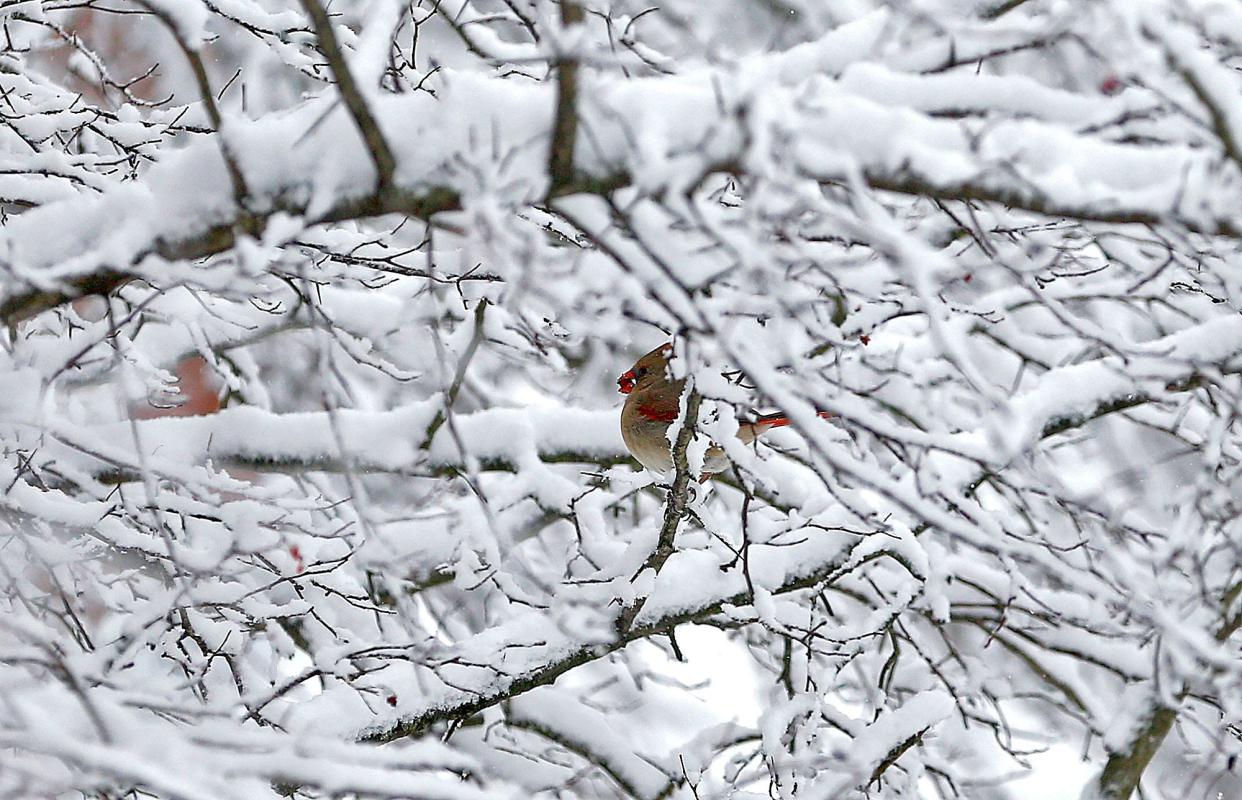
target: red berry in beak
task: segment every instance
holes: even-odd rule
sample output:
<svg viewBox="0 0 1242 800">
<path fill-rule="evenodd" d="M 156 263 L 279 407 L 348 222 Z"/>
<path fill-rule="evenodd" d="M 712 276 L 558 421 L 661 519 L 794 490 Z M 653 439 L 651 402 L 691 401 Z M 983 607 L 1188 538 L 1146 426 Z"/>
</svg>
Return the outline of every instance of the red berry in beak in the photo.
<svg viewBox="0 0 1242 800">
<path fill-rule="evenodd" d="M 618 391 L 623 394 L 628 394 L 633 391 L 636 381 L 633 371 L 627 371 L 618 378 Z"/>
</svg>

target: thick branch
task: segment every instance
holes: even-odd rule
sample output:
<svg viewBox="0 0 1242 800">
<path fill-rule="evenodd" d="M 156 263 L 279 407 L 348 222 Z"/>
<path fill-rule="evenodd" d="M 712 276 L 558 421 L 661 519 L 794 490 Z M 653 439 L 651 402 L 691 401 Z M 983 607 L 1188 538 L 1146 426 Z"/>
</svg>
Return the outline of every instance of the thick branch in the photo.
<svg viewBox="0 0 1242 800">
<path fill-rule="evenodd" d="M 572 117 L 598 134 L 570 160 L 558 155 L 558 194 L 608 194 L 633 182 L 630 165 L 642 161 L 629 145 L 628 127 L 644 125 L 657 106 L 662 118 L 677 118 L 680 124 L 663 132 L 659 147 L 680 164 L 676 187 L 643 184 L 653 194 L 696 184 L 694 177 L 720 172 L 746 173 L 751 159 L 773 160 L 791 173 L 827 183 L 849 181 L 854 174 L 840 165 L 853 162 L 874 189 L 946 200 L 994 202 L 1048 216 L 1111 224 L 1173 225 L 1198 234 L 1242 238 L 1242 231 L 1225 204 L 1205 201 L 1212 193 L 1235 192 L 1229 170 L 1217 180 L 1214 154 L 1182 147 L 1119 144 L 1034 121 L 1022 124 L 1030 152 L 1062 154 L 1066 162 L 1054 174 L 1046 161 L 1015 150 L 1001 162 L 981 155 L 993 146 L 1005 149 L 1015 133 L 1002 123 L 977 136 L 966 136 L 959 123 L 841 93 L 838 89 L 821 104 L 807 98 L 805 116 L 790 120 L 791 131 L 808 145 L 795 151 L 751 152 L 750 121 L 728 108 L 717 110 L 710 79 L 669 94 L 658 84 L 625 84 L 625 92 L 603 80 L 593 85 L 593 98 L 577 97 L 572 116 L 562 103 L 562 123 Z M 137 274 L 142 259 L 153 254 L 174 261 L 200 258 L 232 249 L 242 213 L 220 209 L 219 198 L 207 194 L 184 209 L 174 234 L 154 217 L 169 202 L 186 202 L 160 193 L 201 173 L 201 160 L 176 154 L 158 165 L 160 178 L 145 209 L 134 211 L 129 187 L 28 211 L 6 230 L 2 248 L 14 261 L 15 275 L 37 285 L 6 297 L 0 311 L 10 325 L 89 290 L 108 291 Z M 420 95 L 372 98 L 372 106 L 401 119 L 419 118 L 421 131 L 444 131 L 433 142 L 422 136 L 399 143 L 421 169 L 403 178 L 403 184 L 362 185 L 360 181 L 320 185 L 313 165 L 328 153 L 341 160 L 340 175 L 360 173 L 327 125 L 308 134 L 302 119 L 264 121 L 264 136 L 288 142 L 286 148 L 270 145 L 267 152 L 288 154 L 288 163 L 271 165 L 264 174 L 280 178 L 249 186 L 254 224 L 261 226 L 270 215 L 285 214 L 309 226 L 392 213 L 424 218 L 459 207 L 461 172 L 449 167 L 460 158 L 479 115 L 472 109 L 484 103 L 495 118 L 522 117 L 532 103 L 552 101 L 551 87 L 518 88 L 514 83 L 456 75 L 461 91 L 432 101 Z M 502 130 L 494 151 L 506 161 L 505 170 L 533 184 L 547 179 L 548 162 L 522 162 L 521 125 Z M 43 247 L 23 256 L 22 239 L 37 239 L 59 226 L 61 212 L 84 221 L 74 234 L 77 250 L 50 256 Z M 370 111 L 355 92 L 354 123 L 375 140 L 380 132 Z M 845 134 L 863 125 L 883 140 L 857 145 Z M 396 158 L 379 140 L 367 142 L 369 158 Z M 943 158 L 930 159 L 922 138 L 933 137 Z M 118 228 L 114 221 L 123 209 L 130 220 Z M 1141 185 L 1127 179 L 1132 175 L 1154 176 Z M 1114 183 L 1097 178 L 1103 174 L 1127 177 Z M 40 284 L 44 271 L 63 276 Z M 1185 175 L 1203 175 L 1203 180 L 1187 181 Z M 1065 180 L 1080 170 L 1082 181 Z M 1214 216 L 1203 209 L 1227 209 Z"/>
<path fill-rule="evenodd" d="M 577 108 L 579 61 L 576 57 L 562 57 L 557 60 L 557 95 L 549 157 L 550 197 L 555 196 L 572 183 L 574 172 L 574 158 L 578 116 Z M 584 17 L 582 7 L 574 0 L 561 0 L 561 16 L 563 26 L 568 29 L 581 25 Z"/>
<path fill-rule="evenodd" d="M 217 468 L 239 467 L 272 472 L 340 471 L 351 470 L 425 477 L 457 473 L 462 467 L 461 453 L 444 430 L 427 445 L 424 432 L 442 405 L 434 400 L 386 411 L 336 410 L 335 415 L 343 454 L 326 411 L 280 414 L 246 406 L 227 409 L 213 415 L 136 421 L 146 453 L 136 453 L 129 423 L 114 423 L 86 428 L 59 428 L 48 433 L 61 444 L 46 448 L 48 458 L 71 459 L 107 482 L 135 480 L 140 463 L 154 470 L 176 474 L 191 466 L 210 463 Z M 529 462 L 615 465 L 629 460 L 616 426 L 614 410 L 548 409 L 493 409 L 455 417 L 458 432 L 482 468 L 513 471 Z M 591 437 L 577 437 L 567 431 L 595 431 Z M 84 455 L 94 463 L 82 465 Z"/>
<path fill-rule="evenodd" d="M 1157 693 L 1140 724 L 1132 734 L 1126 748 L 1112 753 L 1098 778 L 1095 797 L 1099 800 L 1128 800 L 1137 788 L 1143 774 L 1175 723 L 1180 708 L 1167 706 Z M 1222 621 L 1215 633 L 1216 642 L 1226 642 L 1242 625 L 1242 611 L 1232 611 L 1242 589 L 1242 584 L 1235 584 L 1221 599 Z M 1178 706 L 1190 691 L 1184 687 L 1175 695 Z"/>
<path fill-rule="evenodd" d="M 131 262 L 123 265 L 103 267 L 92 272 L 64 279 L 53 288 L 36 287 L 7 295 L 0 305 L 0 319 L 11 326 L 82 296 L 109 294 L 137 277 L 131 270 L 149 256 L 157 256 L 166 261 L 192 261 L 229 251 L 236 245 L 240 216 L 174 240 L 158 238 L 136 253 Z M 307 219 L 307 226 L 354 220 L 389 214 L 399 214 L 426 219 L 435 214 L 460 209 L 460 200 L 456 191 L 442 187 L 403 190 L 396 186 L 371 195 L 343 198 L 321 214 Z M 276 213 L 306 217 L 310 198 L 290 193 L 266 199 L 266 212 L 251 215 L 260 225 Z"/>
<path fill-rule="evenodd" d="M 1144 771 L 1166 737 L 1176 719 L 1177 710 L 1173 708 L 1159 707 L 1153 709 L 1142 725 L 1133 734 L 1129 748 L 1121 752 L 1111 754 L 1099 778 L 1096 797 L 1100 800 L 1129 800 L 1137 787 Z"/>
</svg>

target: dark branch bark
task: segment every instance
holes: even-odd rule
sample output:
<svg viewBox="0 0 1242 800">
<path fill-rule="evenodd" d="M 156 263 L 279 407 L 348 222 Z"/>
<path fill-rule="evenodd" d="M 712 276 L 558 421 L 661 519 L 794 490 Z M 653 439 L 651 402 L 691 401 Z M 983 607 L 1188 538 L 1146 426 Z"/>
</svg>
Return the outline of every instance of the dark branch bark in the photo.
<svg viewBox="0 0 1242 800">
<path fill-rule="evenodd" d="M 65 280 L 54 289 L 34 288 L 8 296 L 0 306 L 0 318 L 11 326 L 82 296 L 95 294 L 106 295 L 138 277 L 129 270 L 149 256 L 155 254 L 168 261 L 196 260 L 230 250 L 236 245 L 239 220 L 230 220 L 208 227 L 204 231 L 173 241 L 160 239 L 136 254 L 129 264 L 110 266 L 92 273 Z M 435 214 L 461 208 L 457 191 L 443 187 L 433 186 L 414 191 L 395 187 L 362 197 L 343 199 L 320 216 L 307 221 L 308 226 L 360 219 L 388 214 L 400 214 L 427 219 Z M 264 213 L 254 215 L 262 221 L 277 213 L 305 216 L 309 198 L 282 197 L 271 198 Z"/>
<path fill-rule="evenodd" d="M 986 20 L 991 20 L 996 19 L 1016 9 L 1025 4 L 1029 0 L 1004 0 L 1004 1 L 983 11 L 980 16 Z"/>
<path fill-rule="evenodd" d="M 891 750 L 875 768 L 868 779 L 868 785 L 878 783 L 884 772 L 894 765 L 906 752 L 916 745 L 922 743 L 922 738 L 928 729 L 924 728 L 917 733 L 904 740 Z"/>
<path fill-rule="evenodd" d="M 190 67 L 205 111 L 218 139 L 221 152 L 229 178 L 234 198 L 239 210 L 244 212 L 248 204 L 249 193 L 243 173 L 223 131 L 223 119 L 215 99 L 205 65 L 197 48 L 188 42 L 174 19 L 158 6 L 143 2 L 143 6 L 165 26 L 181 51 Z M 239 217 L 239 221 L 249 234 L 258 232 L 250 229 L 254 219 L 243 212 Z"/>
<path fill-rule="evenodd" d="M 1137 787 L 1144 771 L 1171 729 L 1177 715 L 1177 709 L 1165 707 L 1156 707 L 1134 735 L 1127 750 L 1110 755 L 1098 781 L 1097 797 L 1101 800 L 1129 800 Z"/>
<path fill-rule="evenodd" d="M 1190 691 L 1184 685 L 1176 694 L 1176 707 L 1167 706 L 1156 690 L 1150 707 L 1130 738 L 1128 746 L 1124 749 L 1111 753 L 1097 781 L 1095 797 L 1101 800 L 1128 800 L 1138 787 L 1143 774 L 1175 723 L 1181 702 Z M 1231 612 L 1242 590 L 1241 583 L 1231 588 L 1221 599 L 1222 622 L 1215 632 L 1215 638 L 1219 643 L 1228 640 L 1242 624 L 1242 611 Z"/>
<path fill-rule="evenodd" d="M 350 70 L 335 35 L 328 14 L 318 0 L 300 0 L 311 20 L 319 43 L 319 48 L 329 63 L 339 92 L 351 116 L 363 139 L 376 169 L 378 193 L 383 194 L 393 183 L 396 166 L 396 160 L 384 137 L 377 120 L 371 112 Z"/>
<path fill-rule="evenodd" d="M 572 182 L 574 175 L 574 157 L 578 120 L 577 109 L 579 62 L 577 58 L 561 56 L 557 62 L 557 100 L 549 156 L 549 197 L 555 197 Z M 574 0 L 561 0 L 561 18 L 563 26 L 568 29 L 582 23 L 584 16 L 581 6 Z"/>
</svg>

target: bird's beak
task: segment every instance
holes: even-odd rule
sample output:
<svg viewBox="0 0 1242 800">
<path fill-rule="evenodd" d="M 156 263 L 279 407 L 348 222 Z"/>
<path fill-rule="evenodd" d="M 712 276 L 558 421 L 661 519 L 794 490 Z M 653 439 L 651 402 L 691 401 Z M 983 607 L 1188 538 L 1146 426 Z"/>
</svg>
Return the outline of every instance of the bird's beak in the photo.
<svg viewBox="0 0 1242 800">
<path fill-rule="evenodd" d="M 628 394 L 632 392 L 636 384 L 636 380 L 632 370 L 621 375 L 618 379 L 618 391 L 623 394 Z"/>
</svg>

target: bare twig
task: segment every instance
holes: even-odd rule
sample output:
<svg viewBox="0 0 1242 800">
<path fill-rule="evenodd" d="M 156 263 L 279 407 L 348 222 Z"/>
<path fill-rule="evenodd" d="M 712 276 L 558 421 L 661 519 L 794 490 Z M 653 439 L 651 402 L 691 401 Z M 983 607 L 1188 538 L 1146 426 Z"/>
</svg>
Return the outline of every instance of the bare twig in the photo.
<svg viewBox="0 0 1242 800">
<path fill-rule="evenodd" d="M 420 447 L 421 450 L 428 450 L 436 434 L 450 415 L 469 365 L 479 345 L 484 337 L 484 318 L 488 302 L 485 297 L 477 302 L 474 315 L 474 327 L 470 341 L 459 359 L 454 377 L 444 396 L 444 406 L 436 415 L 428 426 L 426 435 Z"/>
</svg>

